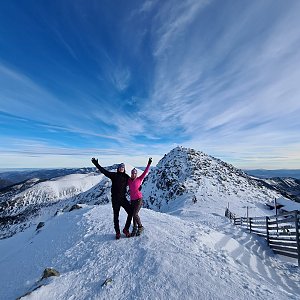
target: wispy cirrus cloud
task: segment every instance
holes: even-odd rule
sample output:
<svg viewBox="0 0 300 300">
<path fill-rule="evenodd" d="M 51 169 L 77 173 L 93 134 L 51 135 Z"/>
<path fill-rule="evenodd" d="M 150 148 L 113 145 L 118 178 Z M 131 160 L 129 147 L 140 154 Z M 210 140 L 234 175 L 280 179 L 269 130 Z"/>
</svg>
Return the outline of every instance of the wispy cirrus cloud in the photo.
<svg viewBox="0 0 300 300">
<path fill-rule="evenodd" d="M 142 132 L 139 123 L 133 123 L 130 115 L 122 111 L 121 106 L 117 107 L 110 103 L 109 99 L 99 106 L 99 99 L 90 94 L 85 94 L 78 88 L 74 87 L 74 91 L 78 98 L 82 97 L 79 102 L 67 103 L 55 96 L 25 75 L 14 69 L 1 64 L 0 67 L 0 82 L 1 94 L 0 111 L 16 118 L 23 118 L 24 120 L 36 122 L 37 126 L 64 132 L 69 132 L 83 135 L 99 137 L 107 139 L 112 139 L 122 143 L 129 139 L 132 131 L 136 133 Z M 124 88 L 124 78 L 116 82 L 119 88 Z M 100 126 L 101 124 L 106 124 L 106 129 Z"/>
<path fill-rule="evenodd" d="M 160 153 L 161 147 L 157 148 L 157 151 L 152 151 L 143 147 L 133 148 L 137 145 L 128 144 L 119 148 L 115 147 L 102 147 L 84 147 L 86 148 L 72 146 L 61 143 L 57 143 L 55 144 L 47 139 L 39 139 L 3 138 L 0 146 L 0 150 L 3 160 L 1 164 L 1 168 L 7 168 L 18 167 L 21 165 L 28 168 L 35 167 L 39 167 L 43 168 L 48 167 L 53 168 L 61 166 L 70 167 L 83 167 L 92 166 L 90 158 L 95 157 L 99 159 L 100 163 L 104 166 L 110 165 L 116 163 L 125 162 L 137 166 L 142 166 L 146 164 L 148 157 L 152 156 L 156 164 L 161 157 Z"/>
<path fill-rule="evenodd" d="M 166 38 L 167 46 L 162 42 L 161 53 L 156 46 L 154 52 L 157 56 L 157 62 L 154 85 L 148 105 L 148 110 L 155 106 L 160 105 L 160 115 L 152 114 L 150 118 L 160 125 L 156 129 L 170 134 L 174 128 L 180 127 L 185 134 L 192 141 L 206 137 L 204 145 L 213 145 L 220 148 L 220 153 L 227 144 L 242 140 L 250 146 L 253 141 L 270 148 L 286 141 L 286 135 L 299 139 L 298 129 L 300 124 L 296 117 L 299 113 L 300 105 L 299 99 L 300 89 L 298 84 L 300 59 L 298 49 L 300 36 L 299 31 L 293 29 L 300 25 L 296 13 L 298 4 L 294 3 L 289 7 L 272 7 L 272 2 L 262 3 L 255 1 L 249 5 L 240 14 L 228 15 L 228 19 L 223 19 L 222 27 L 193 30 L 202 24 L 197 9 L 192 12 L 190 22 L 185 19 L 188 14 L 183 16 L 184 10 L 172 10 L 166 19 L 185 20 L 186 27 L 180 26 L 180 30 L 176 31 L 176 25 L 171 22 L 166 26 L 162 25 L 166 32 L 158 30 L 156 40 L 162 41 Z M 209 29 L 216 33 L 216 37 L 205 38 Z M 263 16 L 267 10 L 274 16 L 263 21 Z M 270 132 L 275 136 L 271 139 L 264 139 L 265 132 Z M 190 26 L 196 15 L 198 19 Z M 253 20 L 257 20 L 257 24 L 253 24 Z M 182 31 L 187 32 L 183 36 Z M 200 149 L 202 144 L 198 142 Z M 281 131 L 280 127 L 286 129 Z"/>
<path fill-rule="evenodd" d="M 45 118 L 49 120 L 56 120 L 56 115 L 63 111 L 68 112 L 68 106 L 58 99 L 48 91 L 44 89 L 33 81 L 26 75 L 16 70 L 1 63 L 0 66 L 0 82 L 1 95 L 0 110 L 3 112 L 21 117 L 33 117 L 37 120 L 44 120 Z"/>
<path fill-rule="evenodd" d="M 108 3 L 104 10 L 98 2 L 79 2 L 75 5 L 55 4 L 60 12 L 56 19 L 47 15 L 47 8 L 37 6 L 38 16 L 32 20 L 29 10 L 22 11 L 22 16 L 27 14 L 26 23 L 32 21 L 32 35 L 36 34 L 34 43 L 27 35 L 28 49 L 35 50 L 32 64 L 42 70 L 40 78 L 28 65 L 12 60 L 7 54 L 0 62 L 0 112 L 15 117 L 15 123 L 24 129 L 19 138 L 37 142 L 46 139 L 45 149 L 54 145 L 53 153 L 64 153 L 63 148 L 72 150 L 76 144 L 83 154 L 88 149 L 115 149 L 132 158 L 133 153 L 138 157 L 151 153 L 156 155 L 163 154 L 179 143 L 219 156 L 236 160 L 239 155 L 248 163 L 251 159 L 257 163 L 269 152 L 269 162 L 287 162 L 287 156 L 296 162 L 300 127 L 299 115 L 300 77 L 300 39 L 298 13 L 300 4 L 296 1 L 285 4 L 278 1 L 253 1 L 231 5 L 225 1 L 146 1 L 134 7 L 127 3 L 120 11 L 113 3 Z M 9 120 L 2 118 L 1 124 L 17 134 Z M 33 31 L 38 23 L 43 30 L 43 34 Z M 17 147 L 18 151 L 26 148 L 24 144 Z M 45 155 L 50 152 L 37 147 Z M 35 51 L 37 43 L 42 51 Z M 1 139 L 10 134 L 2 133 Z M 11 52 L 16 48 L 12 43 Z"/>
<path fill-rule="evenodd" d="M 164 55 L 165 51 L 171 50 L 178 38 L 178 35 L 184 36 L 189 32 L 189 27 L 198 15 L 200 11 L 208 5 L 210 1 L 206 0 L 196 1 L 191 0 L 187 1 L 180 1 L 175 4 L 171 2 L 165 2 L 159 11 L 154 20 L 154 25 L 157 21 L 158 26 L 154 26 L 153 31 L 154 38 L 153 49 L 153 54 L 156 56 Z"/>
</svg>

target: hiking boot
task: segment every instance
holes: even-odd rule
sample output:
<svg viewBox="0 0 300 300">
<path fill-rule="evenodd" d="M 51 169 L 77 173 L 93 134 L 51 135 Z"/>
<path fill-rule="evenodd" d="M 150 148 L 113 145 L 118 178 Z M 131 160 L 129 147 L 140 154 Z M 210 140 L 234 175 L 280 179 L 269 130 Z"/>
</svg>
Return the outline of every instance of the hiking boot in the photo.
<svg viewBox="0 0 300 300">
<path fill-rule="evenodd" d="M 131 235 L 132 237 L 136 235 L 137 233 L 137 227 L 133 227 L 133 231 L 132 229 Z"/>
<path fill-rule="evenodd" d="M 140 228 L 139 226 L 136 234 L 136 236 L 142 235 L 140 234 L 144 231 L 144 227 L 142 225 Z"/>
<path fill-rule="evenodd" d="M 123 234 L 124 233 L 126 237 L 130 237 L 131 236 L 129 231 L 128 230 L 124 228 L 123 230 Z"/>
<path fill-rule="evenodd" d="M 116 240 L 120 239 L 121 235 L 120 233 L 116 233 Z"/>
</svg>

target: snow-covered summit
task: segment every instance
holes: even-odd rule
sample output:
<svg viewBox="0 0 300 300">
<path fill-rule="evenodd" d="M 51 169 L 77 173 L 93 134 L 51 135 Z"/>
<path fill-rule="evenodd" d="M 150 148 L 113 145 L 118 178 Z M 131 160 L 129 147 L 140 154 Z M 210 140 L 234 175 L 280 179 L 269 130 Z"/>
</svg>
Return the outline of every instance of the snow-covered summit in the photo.
<svg viewBox="0 0 300 300">
<path fill-rule="evenodd" d="M 150 172 L 143 185 L 143 193 L 147 207 L 156 210 L 164 212 L 169 212 L 189 206 L 203 204 L 212 205 L 212 203 L 224 209 L 229 203 L 234 211 L 240 212 L 242 208 L 248 205 L 256 208 L 257 215 L 265 202 L 269 202 L 281 196 L 278 192 L 267 187 L 260 181 L 252 178 L 242 171 L 229 164 L 218 159 L 196 150 L 182 147 L 176 147 L 167 154 L 160 160 L 155 169 Z"/>
</svg>

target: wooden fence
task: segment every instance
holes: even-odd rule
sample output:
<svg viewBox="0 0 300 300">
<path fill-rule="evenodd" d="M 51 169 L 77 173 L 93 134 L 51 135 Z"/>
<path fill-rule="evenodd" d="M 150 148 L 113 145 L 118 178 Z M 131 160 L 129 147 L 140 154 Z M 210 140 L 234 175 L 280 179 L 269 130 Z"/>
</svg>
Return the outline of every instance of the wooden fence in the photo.
<svg viewBox="0 0 300 300">
<path fill-rule="evenodd" d="M 300 241 L 299 237 L 300 221 L 300 211 L 293 211 L 281 214 L 271 216 L 257 217 L 238 217 L 227 208 L 225 212 L 225 216 L 232 220 L 234 225 L 237 225 L 245 229 L 249 230 L 249 232 L 256 234 L 263 237 L 267 240 L 268 245 L 272 248 L 274 253 L 298 259 L 298 266 L 300 266 Z"/>
</svg>

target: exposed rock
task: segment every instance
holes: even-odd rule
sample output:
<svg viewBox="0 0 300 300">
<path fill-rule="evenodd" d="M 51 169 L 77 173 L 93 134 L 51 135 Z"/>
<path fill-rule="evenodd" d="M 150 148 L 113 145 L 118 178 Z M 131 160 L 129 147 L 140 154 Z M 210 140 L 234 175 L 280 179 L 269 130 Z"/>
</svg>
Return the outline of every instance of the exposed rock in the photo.
<svg viewBox="0 0 300 300">
<path fill-rule="evenodd" d="M 74 211 L 72 210 L 77 210 L 82 208 L 80 205 L 76 204 L 72 206 L 69 210 L 69 212 Z"/>
<path fill-rule="evenodd" d="M 42 228 L 43 226 L 44 228 L 45 222 L 39 222 L 39 224 L 37 226 L 36 230 L 38 230 Z"/>
<path fill-rule="evenodd" d="M 60 273 L 53 268 L 46 268 L 43 273 L 41 280 L 45 279 L 52 276 L 60 276 Z"/>
<path fill-rule="evenodd" d="M 46 285 L 47 284 L 49 284 L 49 281 L 46 279 L 53 276 L 60 276 L 60 273 L 53 268 L 46 268 L 43 273 L 41 279 L 33 285 L 27 293 L 17 298 L 16 300 L 20 300 L 27 296 L 31 295 L 33 292 Z"/>
<path fill-rule="evenodd" d="M 102 284 L 101 286 L 103 287 L 108 285 L 112 283 L 112 278 L 107 278 Z"/>
</svg>

